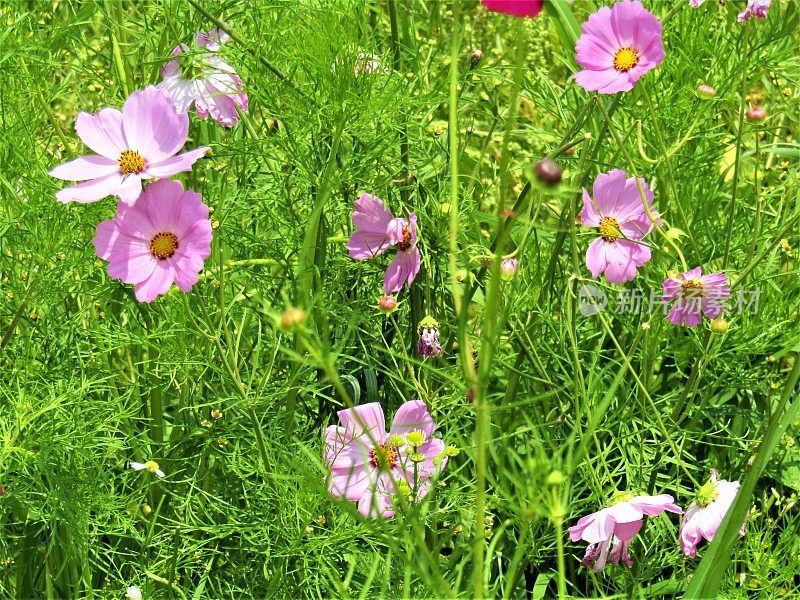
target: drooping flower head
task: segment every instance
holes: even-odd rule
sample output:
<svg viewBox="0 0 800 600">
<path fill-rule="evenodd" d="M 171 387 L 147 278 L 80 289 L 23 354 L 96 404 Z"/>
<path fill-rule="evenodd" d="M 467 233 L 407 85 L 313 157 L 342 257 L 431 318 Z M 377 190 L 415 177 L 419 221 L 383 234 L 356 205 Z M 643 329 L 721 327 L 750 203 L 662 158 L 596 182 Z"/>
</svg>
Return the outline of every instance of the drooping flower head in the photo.
<svg viewBox="0 0 800 600">
<path fill-rule="evenodd" d="M 420 268 L 420 254 L 417 246 L 417 220 L 414 213 L 410 213 L 408 220 L 401 218 L 395 218 L 378 197 L 368 194 L 363 194 L 356 202 L 352 217 L 356 230 L 349 239 L 347 246 L 350 256 L 355 259 L 369 259 L 381 254 L 393 246 L 397 249 L 397 253 L 387 269 L 384 279 L 384 289 L 387 295 L 398 292 L 406 283 L 410 288 Z"/>
<path fill-rule="evenodd" d="M 228 34 L 217 29 L 206 32 L 201 32 L 196 35 L 194 48 L 190 49 L 186 44 L 179 45 L 171 53 L 176 58 L 165 65 L 161 73 L 164 79 L 158 86 L 170 95 L 179 113 L 186 113 L 193 102 L 198 116 L 205 119 L 210 115 L 217 123 L 229 127 L 236 125 L 238 118 L 237 108 L 246 113 L 248 109 L 248 98 L 241 80 L 232 66 L 218 56 L 218 52 L 222 44 L 228 40 Z"/>
<path fill-rule="evenodd" d="M 542 11 L 544 0 L 482 0 L 482 4 L 490 11 L 505 13 L 511 15 L 518 17 L 536 17 Z"/>
<path fill-rule="evenodd" d="M 772 0 L 748 0 L 747 6 L 743 12 L 738 15 L 738 22 L 744 22 L 752 18 L 761 19 L 765 19 L 768 15 Z"/>
<path fill-rule="evenodd" d="M 50 175 L 59 179 L 84 182 L 56 192 L 56 198 L 62 202 L 76 201 L 82 203 L 94 202 L 110 195 L 118 195 L 122 201 L 131 205 L 142 192 L 142 180 L 167 177 L 190 170 L 195 162 L 208 151 L 209 147 L 203 147 L 175 156 L 187 140 L 188 132 L 188 116 L 176 113 L 172 100 L 161 90 L 149 85 L 145 90 L 133 92 L 126 101 L 122 111 L 107 107 L 96 114 L 80 113 L 77 118 L 76 129 L 81 140 L 98 154 L 80 157 L 51 169 Z"/>
<path fill-rule="evenodd" d="M 419 354 L 425 357 L 432 357 L 442 355 L 442 348 L 440 342 L 440 334 L 437 322 L 431 316 L 427 316 L 420 321 L 418 328 L 418 335 L 419 335 L 417 347 Z"/>
<path fill-rule="evenodd" d="M 582 33 L 576 44 L 577 62 L 584 69 L 575 75 L 576 82 L 588 91 L 610 94 L 631 90 L 641 76 L 660 64 L 665 57 L 661 39 L 662 27 L 658 19 L 644 8 L 639 1 L 625 1 L 614 4 L 612 8 L 602 7 L 583 24 Z"/>
<path fill-rule="evenodd" d="M 682 509 L 675 504 L 672 496 L 665 494 L 654 496 L 643 495 L 639 496 L 617 492 L 609 506 L 579 519 L 575 526 L 569 528 L 570 537 L 573 542 L 583 540 L 589 543 L 581 565 L 600 571 L 607 563 L 618 564 L 621 560 L 628 568 L 633 564 L 628 549 L 632 538 L 642 527 L 645 516 L 655 516 L 665 512 L 681 513 Z"/>
<path fill-rule="evenodd" d="M 395 414 L 390 430 L 386 433 L 384 414 L 380 403 L 371 403 L 337 412 L 341 426 L 332 425 L 327 428 L 325 438 L 325 456 L 332 473 L 328 489 L 333 496 L 358 502 L 358 509 L 363 516 L 388 518 L 394 515 L 393 499 L 398 493 L 413 501 L 427 494 L 431 478 L 446 465 L 448 453 L 442 440 L 432 437 L 436 426 L 424 402 L 416 400 L 404 403 Z"/>
<path fill-rule="evenodd" d="M 624 170 L 616 169 L 597 177 L 593 185 L 592 196 L 584 189 L 581 219 L 583 225 L 598 229 L 599 236 L 589 246 L 586 253 L 586 264 L 595 279 L 603 272 L 608 282 L 617 284 L 631 281 L 636 275 L 638 269 L 651 259 L 650 248 L 639 241 L 660 221 L 652 224 L 645 210 L 635 178 L 627 178 Z M 651 207 L 654 196 L 645 180 L 640 177 L 640 182 L 649 207 Z M 650 210 L 654 217 L 658 216 L 657 212 Z"/>
<path fill-rule="evenodd" d="M 698 492 L 695 500 L 687 509 L 683 517 L 679 535 L 681 548 L 684 554 L 691 557 L 696 556 L 697 547 L 703 539 L 712 541 L 724 518 L 731 506 L 740 488 L 740 483 L 736 481 L 718 480 L 716 470 L 712 469 L 710 479 Z M 742 537 L 745 533 L 745 522 L 739 530 Z"/>
<path fill-rule="evenodd" d="M 149 185 L 133 207 L 121 203 L 113 220 L 102 221 L 97 228 L 97 234 L 93 241 L 98 256 L 108 261 L 108 276 L 135 285 L 135 297 L 142 302 L 149 302 L 168 291 L 174 282 L 183 292 L 188 292 L 197 281 L 205 259 L 211 254 L 212 230 L 208 208 L 202 201 L 202 196 L 191 190 L 184 190 L 180 182 L 164 179 Z"/>
<path fill-rule="evenodd" d="M 674 300 L 675 302 L 666 319 L 677 325 L 697 326 L 702 320 L 701 313 L 712 319 L 718 317 L 723 311 L 722 301 L 730 297 L 730 289 L 727 276 L 723 273 L 714 273 L 703 276 L 701 267 L 697 267 L 683 274 L 675 274 L 667 278 L 662 285 L 663 295 L 662 300 L 665 305 Z"/>
</svg>

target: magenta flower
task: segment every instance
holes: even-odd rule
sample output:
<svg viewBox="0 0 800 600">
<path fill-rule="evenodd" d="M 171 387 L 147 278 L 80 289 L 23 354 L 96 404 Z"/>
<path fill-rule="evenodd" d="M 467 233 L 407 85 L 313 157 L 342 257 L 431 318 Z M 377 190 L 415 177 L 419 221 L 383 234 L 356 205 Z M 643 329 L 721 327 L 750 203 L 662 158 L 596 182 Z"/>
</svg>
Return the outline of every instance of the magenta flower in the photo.
<svg viewBox="0 0 800 600">
<path fill-rule="evenodd" d="M 175 156 L 188 138 L 188 117 L 176 114 L 174 106 L 167 95 L 151 85 L 144 90 L 133 92 L 126 101 L 122 112 L 108 107 L 95 114 L 79 113 L 75 127 L 81 140 L 91 149 L 99 154 L 80 157 L 51 169 L 49 174 L 55 178 L 83 182 L 56 192 L 56 198 L 62 202 L 76 201 L 82 203 L 94 202 L 110 195 L 118 195 L 123 202 L 133 203 L 141 193 L 143 179 L 170 177 L 180 172 L 190 171 L 194 163 L 210 149 L 203 147 Z"/>
<path fill-rule="evenodd" d="M 197 281 L 205 259 L 210 255 L 212 235 L 211 223 L 208 218 L 209 210 L 200 195 L 191 190 L 185 190 L 179 181 L 163 179 L 149 185 L 133 206 L 120 204 L 114 219 L 101 222 L 97 228 L 97 234 L 93 241 L 98 256 L 108 261 L 108 276 L 135 285 L 135 297 L 141 302 L 149 302 L 168 291 L 174 282 L 183 292 L 188 292 Z"/>
<path fill-rule="evenodd" d="M 662 62 L 664 55 L 661 39 L 662 30 L 661 23 L 637 1 L 626 1 L 615 3 L 612 8 L 602 7 L 583 24 L 582 33 L 576 44 L 577 62 L 584 69 L 575 75 L 576 82 L 586 90 L 609 94 L 632 90 L 639 78 Z"/>
<path fill-rule="evenodd" d="M 721 523 L 731 506 L 739 490 L 741 484 L 737 481 L 717 480 L 717 471 L 712 468 L 710 480 L 698 491 L 695 501 L 688 508 L 683 517 L 679 535 L 681 548 L 684 554 L 691 557 L 696 556 L 697 547 L 703 539 L 712 541 Z M 740 536 L 745 535 L 745 522 L 740 529 Z"/>
<path fill-rule="evenodd" d="M 382 253 L 394 246 L 398 251 L 387 270 L 384 279 L 384 289 L 387 295 L 398 292 L 406 283 L 410 288 L 420 268 L 420 254 L 417 246 L 417 220 L 414 213 L 410 213 L 409 219 L 397 218 L 385 207 L 381 198 L 368 194 L 363 194 L 356 202 L 352 217 L 356 230 L 349 239 L 347 246 L 350 256 L 355 259 L 369 259 Z"/>
<path fill-rule="evenodd" d="M 393 498 L 398 493 L 410 492 L 412 500 L 424 496 L 429 489 L 430 479 L 446 465 L 447 455 L 443 441 L 433 437 L 435 424 L 424 402 L 416 400 L 403 403 L 396 413 L 389 432 L 385 430 L 384 413 L 379 403 L 371 403 L 340 411 L 338 415 L 341 426 L 332 425 L 327 428 L 325 456 L 331 471 L 329 491 L 335 497 L 358 502 L 358 509 L 363 516 L 388 518 L 394 515 Z"/>
<path fill-rule="evenodd" d="M 490 11 L 505 13 L 511 15 L 518 17 L 537 17 L 543 8 L 544 0 L 482 0 L 483 5 Z"/>
<path fill-rule="evenodd" d="M 712 319 L 717 317 L 724 311 L 720 301 L 730 297 L 730 289 L 727 276 L 722 273 L 714 273 L 703 276 L 701 267 L 698 267 L 680 275 L 676 274 L 667 278 L 662 284 L 663 294 L 662 300 L 665 305 L 674 300 L 676 300 L 666 319 L 677 325 L 697 326 L 701 321 L 701 312 Z"/>
<path fill-rule="evenodd" d="M 193 50 L 185 44 L 178 45 L 172 52 L 172 56 L 181 58 L 171 61 L 164 66 L 161 73 L 164 79 L 158 86 L 170 95 L 179 113 L 186 113 L 193 102 L 199 117 L 205 119 L 210 115 L 218 124 L 230 127 L 234 126 L 238 120 L 237 107 L 244 112 L 248 111 L 248 98 L 240 78 L 232 66 L 217 56 L 217 52 L 228 39 L 228 33 L 216 29 L 208 32 L 201 32 L 197 34 Z"/>
<path fill-rule="evenodd" d="M 738 22 L 744 22 L 752 18 L 765 19 L 768 15 L 772 0 L 748 0 L 746 8 L 743 12 L 738 15 Z"/>
<path fill-rule="evenodd" d="M 645 211 L 639 190 L 634 178 L 626 178 L 625 170 L 615 169 L 597 177 L 593 185 L 593 197 L 583 190 L 583 207 L 581 218 L 583 225 L 598 228 L 599 236 L 589 246 L 586 253 L 586 264 L 595 279 L 603 272 L 609 283 L 624 283 L 635 278 L 638 269 L 651 259 L 650 248 L 639 241 L 654 227 Z M 645 180 L 640 178 L 645 197 L 651 210 L 654 196 Z M 650 210 L 654 217 L 658 216 L 657 212 Z"/>
<path fill-rule="evenodd" d="M 656 516 L 665 511 L 681 514 L 682 509 L 673 503 L 673 497 L 666 494 L 655 496 L 635 496 L 625 493 L 617 493 L 610 506 L 581 518 L 575 526 L 569 528 L 570 537 L 573 542 L 583 540 L 589 543 L 581 565 L 600 571 L 607 563 L 618 564 L 621 560 L 628 568 L 633 564 L 628 550 L 631 539 L 641 529 L 645 516 Z"/>
</svg>

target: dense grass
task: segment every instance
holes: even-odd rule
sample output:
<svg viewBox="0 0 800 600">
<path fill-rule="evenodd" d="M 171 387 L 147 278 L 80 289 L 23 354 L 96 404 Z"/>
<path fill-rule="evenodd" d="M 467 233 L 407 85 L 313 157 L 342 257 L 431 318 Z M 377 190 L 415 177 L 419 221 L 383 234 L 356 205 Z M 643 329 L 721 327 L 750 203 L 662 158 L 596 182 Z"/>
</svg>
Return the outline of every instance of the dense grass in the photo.
<svg viewBox="0 0 800 600">
<path fill-rule="evenodd" d="M 201 3 L 242 39 L 224 47 L 250 93 L 250 115 L 231 131 L 192 116 L 188 148 L 207 143 L 214 153 L 181 179 L 213 208 L 214 244 L 200 281 L 188 295 L 175 290 L 149 306 L 135 302 L 131 288 L 109 278 L 91 243 L 97 223 L 113 216 L 115 198 L 88 205 L 59 205 L 48 169 L 85 151 L 74 131 L 76 112 L 121 105 L 130 92 L 156 82 L 172 47 L 215 25 L 189 2 L 7 2 L 0 10 L 0 436 L 0 597 L 119 598 L 135 583 L 147 598 L 434 597 L 681 597 L 690 579 L 719 581 L 719 597 L 792 597 L 800 594 L 798 397 L 800 197 L 798 165 L 798 4 L 776 0 L 767 20 L 737 24 L 740 0 L 689 9 L 687 0 L 645 2 L 664 24 L 665 61 L 630 92 L 614 97 L 590 95 L 573 82 L 575 28 L 602 3 L 580 0 L 526 22 L 487 12 L 474 2 L 229 1 Z M 689 266 L 728 273 L 737 290 L 760 290 L 758 311 L 729 312 L 727 334 L 673 326 L 658 307 L 623 314 L 613 310 L 621 288 L 597 282 L 610 296 L 610 310 L 588 318 L 579 312 L 578 291 L 589 276 L 582 257 L 594 234 L 575 223 L 582 188 L 615 166 L 646 178 Z M 389 521 L 368 521 L 327 494 L 321 432 L 347 404 L 380 401 L 388 415 L 412 397 L 426 401 L 445 441 L 461 449 L 424 502 Z M 749 510 L 746 537 L 702 547 L 715 560 L 685 559 L 677 545 L 678 516 L 651 518 L 631 545 L 634 568 L 608 567 L 599 575 L 578 566 L 586 545 L 570 543 L 565 528 L 605 504 L 615 489 L 670 494 L 685 508 L 712 468 L 743 483 L 741 512 Z M 345 250 L 353 202 L 362 191 L 377 194 L 397 212 L 418 214 L 423 271 L 387 317 L 376 308 L 386 260 L 352 261 Z M 668 271 L 682 268 L 674 248 L 659 237 L 651 260 L 625 289 L 659 290 Z M 423 361 L 415 351 L 417 323 L 428 313 L 440 323 L 444 356 Z M 535 162 L 572 142 L 576 152 L 554 156 L 565 171 L 561 186 L 545 187 L 532 175 Z M 500 282 L 497 237 L 521 262 L 516 278 Z M 380 55 L 386 71 L 357 77 L 351 69 L 361 51 Z M 306 311 L 306 326 L 288 333 L 279 327 L 280 314 L 291 305 Z M 154 458 L 167 474 L 164 481 L 128 468 L 128 462 Z M 768 119 L 751 123 L 742 117 L 751 102 L 767 107 Z M 498 221 L 498 204 L 516 208 L 514 218 Z M 711 100 L 697 96 L 700 82 L 717 89 Z M 476 65 L 467 56 L 474 47 L 485 54 Z M 459 203 L 450 195 L 455 163 Z M 453 73 L 458 104 L 449 103 Z"/>
</svg>

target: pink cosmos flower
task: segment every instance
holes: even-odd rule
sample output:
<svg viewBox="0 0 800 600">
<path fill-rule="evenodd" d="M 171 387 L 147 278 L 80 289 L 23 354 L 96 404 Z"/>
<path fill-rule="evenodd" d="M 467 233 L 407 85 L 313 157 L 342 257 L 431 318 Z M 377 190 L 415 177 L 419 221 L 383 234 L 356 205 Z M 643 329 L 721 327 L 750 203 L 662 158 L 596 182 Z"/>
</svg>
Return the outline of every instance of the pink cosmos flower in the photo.
<svg viewBox="0 0 800 600">
<path fill-rule="evenodd" d="M 655 16 L 643 8 L 639 1 L 626 1 L 615 3 L 612 8 L 602 7 L 588 18 L 581 28 L 583 32 L 576 45 L 577 63 L 585 69 L 575 75 L 575 81 L 586 90 L 609 94 L 631 90 L 641 76 L 660 64 L 665 57 L 661 41 L 662 25 Z"/>
<path fill-rule="evenodd" d="M 197 281 L 205 259 L 211 254 L 212 230 L 208 207 L 203 203 L 200 195 L 191 190 L 185 190 L 179 181 L 163 179 L 149 185 L 133 206 L 120 204 L 114 219 L 101 222 L 97 228 L 97 234 L 93 241 L 99 257 L 109 261 L 108 272 L 110 277 L 135 285 L 135 297 L 141 302 L 149 302 L 168 291 L 174 282 L 183 292 L 188 292 Z"/>
<path fill-rule="evenodd" d="M 611 505 L 592 514 L 582 517 L 575 526 L 569 528 L 570 537 L 573 542 L 583 540 L 589 543 L 582 564 L 587 567 L 592 566 L 595 571 L 600 571 L 607 563 L 618 564 L 621 560 L 628 568 L 633 564 L 628 550 L 631 539 L 641 529 L 645 516 L 656 516 L 665 511 L 681 514 L 682 509 L 673 503 L 673 497 L 666 494 L 656 496 L 621 494 L 617 493 L 618 500 L 613 500 Z"/>
<path fill-rule="evenodd" d="M 638 269 L 651 259 L 651 252 L 649 247 L 639 242 L 653 226 L 643 207 L 642 199 L 634 177 L 626 178 L 625 170 L 615 169 L 597 177 L 593 185 L 593 197 L 584 188 L 581 221 L 585 226 L 598 228 L 599 236 L 589 246 L 586 253 L 586 264 L 595 279 L 603 272 L 608 282 L 617 284 L 631 281 L 636 275 Z M 651 209 L 654 196 L 645 180 L 640 178 L 645 197 Z M 659 214 L 651 210 L 655 218 Z"/>
<path fill-rule="evenodd" d="M 536 17 L 542 11 L 544 0 L 482 0 L 483 5 L 490 11 L 505 13 L 511 15 L 518 17 Z"/>
<path fill-rule="evenodd" d="M 76 129 L 81 140 L 91 149 L 99 154 L 80 157 L 51 169 L 50 175 L 57 178 L 84 182 L 56 192 L 56 198 L 62 202 L 76 201 L 82 203 L 94 202 L 110 195 L 118 195 L 123 202 L 132 203 L 141 195 L 143 179 L 170 177 L 180 172 L 190 171 L 194 163 L 210 149 L 203 147 L 175 156 L 188 138 L 188 119 L 186 115 L 177 115 L 173 103 L 164 92 L 151 85 L 144 90 L 133 92 L 126 101 L 122 112 L 108 107 L 95 114 L 81 113 L 77 116 Z"/>
<path fill-rule="evenodd" d="M 387 270 L 384 279 L 384 289 L 387 295 L 398 292 L 406 283 L 410 288 L 420 268 L 420 254 L 417 246 L 417 220 L 414 213 L 410 213 L 409 219 L 397 218 L 385 207 L 381 198 L 368 194 L 363 194 L 356 202 L 352 217 L 356 230 L 349 239 L 347 246 L 350 256 L 355 259 L 369 259 L 382 253 L 394 246 L 398 251 Z"/>
<path fill-rule="evenodd" d="M 158 86 L 170 95 L 179 113 L 186 113 L 193 102 L 199 117 L 205 119 L 210 115 L 220 125 L 232 127 L 238 122 L 237 107 L 244 112 L 248 111 L 249 101 L 241 80 L 234 68 L 215 54 L 229 38 L 226 32 L 214 29 L 208 32 L 201 32 L 197 34 L 193 50 L 185 44 L 178 45 L 172 52 L 172 56 L 181 57 L 167 63 L 161 72 L 164 79 Z"/>
<path fill-rule="evenodd" d="M 744 22 L 752 18 L 765 19 L 768 15 L 772 0 L 748 0 L 746 8 L 743 12 L 738 15 L 738 22 Z"/>
<path fill-rule="evenodd" d="M 723 307 L 720 302 L 730 296 L 730 289 L 727 276 L 722 273 L 714 273 L 703 276 L 701 267 L 698 267 L 680 275 L 676 274 L 666 279 L 662 284 L 663 294 L 662 300 L 665 305 L 673 300 L 677 300 L 666 318 L 675 325 L 697 326 L 701 321 L 701 312 L 712 319 L 718 317 L 723 311 Z"/>
<path fill-rule="evenodd" d="M 680 532 L 680 542 L 683 553 L 687 556 L 692 557 L 696 556 L 697 547 L 702 540 L 712 541 L 721 523 L 731 506 L 739 490 L 741 484 L 737 481 L 717 480 L 717 471 L 712 468 L 710 480 L 698 491 L 696 499 L 688 508 L 683 517 Z M 740 536 L 745 535 L 745 522 L 740 529 Z"/>
<path fill-rule="evenodd" d="M 404 403 L 396 413 L 389 432 L 385 430 L 384 413 L 379 403 L 371 403 L 340 411 L 338 415 L 341 426 L 332 425 L 327 428 L 325 438 L 326 445 L 325 456 L 331 471 L 329 490 L 334 497 L 357 501 L 359 510 L 363 516 L 388 518 L 394 515 L 392 497 L 404 489 L 412 491 L 412 499 L 426 495 L 430 485 L 430 479 L 446 465 L 447 457 L 443 441 L 433 437 L 435 424 L 424 402 L 416 400 Z"/>
</svg>

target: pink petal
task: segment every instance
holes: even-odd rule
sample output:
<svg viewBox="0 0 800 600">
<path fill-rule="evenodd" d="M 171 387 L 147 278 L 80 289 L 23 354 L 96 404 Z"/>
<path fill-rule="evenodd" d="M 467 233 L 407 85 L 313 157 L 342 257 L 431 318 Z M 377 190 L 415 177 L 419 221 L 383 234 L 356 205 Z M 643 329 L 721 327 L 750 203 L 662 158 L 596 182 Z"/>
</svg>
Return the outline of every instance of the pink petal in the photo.
<svg viewBox="0 0 800 600">
<path fill-rule="evenodd" d="M 91 155 L 81 157 L 77 158 L 53 168 L 49 173 L 50 176 L 63 180 L 82 181 L 100 178 L 114 174 L 120 173 L 119 163 L 115 160 L 110 159 L 103 156 Z"/>
<path fill-rule="evenodd" d="M 636 265 L 632 257 L 633 252 L 631 247 L 633 243 L 623 240 L 619 240 L 604 244 L 606 266 L 604 276 L 608 282 L 618 284 L 625 283 L 634 279 L 636 275 Z"/>
<path fill-rule="evenodd" d="M 388 268 L 385 274 L 384 281 L 384 289 L 387 294 L 395 293 L 401 289 L 405 282 L 410 288 L 420 268 L 420 255 L 417 247 L 409 251 L 398 251 Z"/>
<path fill-rule="evenodd" d="M 117 160 L 123 150 L 127 148 L 122 125 L 122 114 L 118 109 L 106 108 L 95 114 L 91 114 L 83 112 L 79 113 L 76 123 L 76 130 L 83 143 L 95 152 L 110 159 Z"/>
<path fill-rule="evenodd" d="M 185 143 L 188 133 L 188 117 L 184 114 L 178 114 L 175 106 L 166 92 L 150 85 L 144 90 L 133 92 L 126 101 L 123 110 L 122 121 L 126 139 L 130 149 L 138 151 L 145 159 L 148 166 L 160 162 L 176 153 Z"/>
<path fill-rule="evenodd" d="M 123 188 L 123 177 L 119 174 L 113 174 L 103 177 L 89 180 L 70 187 L 65 188 L 56 193 L 56 198 L 63 203 L 74 201 L 81 203 L 87 203 L 94 202 L 112 194 L 118 194 L 119 190 Z"/>
<path fill-rule="evenodd" d="M 370 233 L 385 235 L 390 221 L 393 219 L 393 215 L 385 206 L 382 200 L 376 196 L 364 193 L 355 201 L 355 210 L 352 216 L 353 224 L 358 229 Z"/>
<path fill-rule="evenodd" d="M 135 286 L 135 296 L 138 301 L 148 303 L 156 299 L 157 297 L 166 293 L 172 285 L 174 281 L 174 268 L 166 261 L 155 261 L 155 267 L 153 272 L 148 279 Z"/>
<path fill-rule="evenodd" d="M 684 511 L 678 505 L 674 504 L 674 498 L 668 494 L 661 494 L 652 496 L 648 495 L 633 496 L 628 502 L 633 506 L 647 516 L 653 516 L 658 515 L 665 511 L 679 514 Z"/>
<path fill-rule="evenodd" d="M 601 219 L 601 216 L 598 212 L 591 197 L 585 189 L 583 189 L 583 206 L 581 214 L 581 220 L 582 224 L 588 227 L 599 227 Z"/>
<path fill-rule="evenodd" d="M 178 173 L 191 171 L 194 163 L 208 152 L 209 147 L 204 146 L 176 156 L 172 156 L 154 164 L 148 165 L 144 173 L 148 176 L 155 178 L 169 177 Z"/>
<path fill-rule="evenodd" d="M 630 540 L 640 530 L 643 525 L 643 520 L 641 517 L 637 520 L 617 523 L 614 529 L 614 535 L 620 540 L 624 542 Z"/>
<path fill-rule="evenodd" d="M 375 402 L 357 406 L 351 409 L 347 409 L 337 412 L 339 419 L 343 426 L 353 431 L 352 437 L 357 437 L 366 434 L 371 442 L 382 443 L 386 435 L 385 426 L 385 417 L 380 403 Z"/>
<path fill-rule="evenodd" d="M 163 81 L 156 86 L 167 93 L 175 106 L 177 112 L 182 113 L 187 112 L 194 100 L 192 92 L 192 83 L 188 80 L 182 78 L 180 73 L 168 76 L 165 76 Z M 176 63 L 179 61 L 171 61 Z"/>
<path fill-rule="evenodd" d="M 507 14 L 518 17 L 535 17 L 539 15 L 543 7 L 544 0 L 482 0 L 483 4 L 488 10 Z"/>
<path fill-rule="evenodd" d="M 593 198 L 602 216 L 608 216 L 613 217 L 619 221 L 623 220 L 620 207 L 626 205 L 622 200 L 626 185 L 626 172 L 620 169 L 614 169 L 608 172 L 598 175 L 593 185 Z"/>
<path fill-rule="evenodd" d="M 390 434 L 404 435 L 412 431 L 419 431 L 423 433 L 426 439 L 430 439 L 435 429 L 435 424 L 424 402 L 420 400 L 412 400 L 404 403 L 397 411 L 393 419 L 390 430 Z"/>
</svg>

